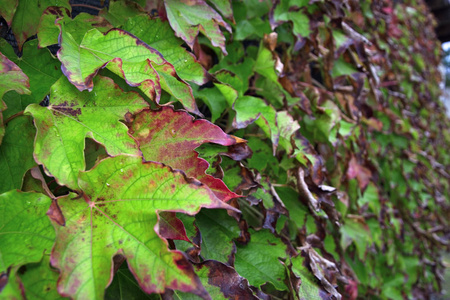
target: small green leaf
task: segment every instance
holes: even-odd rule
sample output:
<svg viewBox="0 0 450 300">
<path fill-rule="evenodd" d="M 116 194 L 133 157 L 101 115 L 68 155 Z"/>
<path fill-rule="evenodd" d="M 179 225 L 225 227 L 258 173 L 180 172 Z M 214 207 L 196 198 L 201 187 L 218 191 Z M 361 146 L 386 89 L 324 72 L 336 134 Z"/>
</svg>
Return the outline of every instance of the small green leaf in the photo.
<svg viewBox="0 0 450 300">
<path fill-rule="evenodd" d="M 163 22 L 159 19 L 152 19 L 148 16 L 144 15 L 139 15 L 128 19 L 123 28 L 125 30 L 136 36 L 153 48 L 162 53 L 167 61 L 173 65 L 178 75 L 184 80 L 191 81 L 200 85 L 206 83 L 206 70 L 202 67 L 193 54 L 188 52 L 181 46 L 183 41 L 175 36 L 171 27 L 167 22 Z"/>
<path fill-rule="evenodd" d="M 301 282 L 298 290 L 298 294 L 300 299 L 310 300 L 324 300 L 321 296 L 323 291 L 318 284 L 318 280 L 314 276 L 308 269 L 304 264 L 305 258 L 300 255 L 296 255 L 298 256 L 291 258 L 292 268 L 293 273 L 296 277 L 300 278 Z"/>
<path fill-rule="evenodd" d="M 57 292 L 56 285 L 59 274 L 58 272 L 50 267 L 50 255 L 44 255 L 44 256 L 41 262 L 27 265 L 24 273 L 18 273 L 24 287 L 27 299 L 57 300 L 64 299 L 69 299 L 62 296 Z"/>
<path fill-rule="evenodd" d="M 216 260 L 224 263 L 228 263 L 234 248 L 233 238 L 239 238 L 240 230 L 236 220 L 228 215 L 226 211 L 222 210 L 203 210 L 198 214 L 196 216 L 196 223 L 202 235 L 201 254 L 205 260 Z"/>
<path fill-rule="evenodd" d="M 195 2 L 183 1 L 165 0 L 164 2 L 168 19 L 177 36 L 183 39 L 192 50 L 194 46 L 194 41 L 200 31 L 209 38 L 213 46 L 220 48 L 225 55 L 227 54 L 225 47 L 225 38 L 219 28 L 219 25 L 231 32 L 231 28 L 214 9 L 212 9 L 204 0 L 196 0 Z"/>
<path fill-rule="evenodd" d="M 21 50 L 24 43 L 28 38 L 35 34 L 36 34 L 39 23 L 40 18 L 46 8 L 50 6 L 58 6 L 66 8 L 71 11 L 71 7 L 68 0 L 20 0 L 15 12 L 11 27 L 14 34 L 18 43 L 19 50 Z"/>
<path fill-rule="evenodd" d="M 10 121 L 6 127 L 5 135 L 1 144 L 0 145 L 0 172 L 2 178 L 0 181 L 0 193 L 8 191 L 12 189 L 21 189 L 24 176 L 28 169 L 32 168 L 36 163 L 33 157 L 33 144 L 36 131 L 32 123 L 31 117 L 21 116 Z"/>
<path fill-rule="evenodd" d="M 127 133 L 128 128 L 118 120 L 124 120 L 127 113 L 135 113 L 146 107 L 147 103 L 136 93 L 124 93 L 110 78 L 98 76 L 94 80 L 96 86 L 92 92 L 80 92 L 63 77 L 52 87 L 49 107 L 43 107 L 32 103 L 25 112 L 33 115 L 37 131 L 34 153 L 36 160 L 43 164 L 51 175 L 61 184 L 76 189 L 78 172 L 85 170 L 84 149 L 84 138 L 89 137 L 104 145 L 109 155 L 128 154 L 139 155 L 136 143 Z"/>
<path fill-rule="evenodd" d="M 8 25 L 9 26 L 10 26 L 19 2 L 18 0 L 0 0 L 0 15 L 4 18 Z"/>
<path fill-rule="evenodd" d="M 0 272 L 5 272 L 9 267 L 22 265 L 28 263 L 39 262 L 45 252 L 50 252 L 55 239 L 55 233 L 46 214 L 52 200 L 43 194 L 35 193 L 25 193 L 15 190 L 0 194 Z"/>
<path fill-rule="evenodd" d="M 77 42 L 72 35 L 65 28 L 60 22 L 61 30 L 61 48 L 58 52 L 58 57 L 62 63 L 62 70 L 69 80 L 73 84 L 81 91 L 86 90 L 93 91 L 93 79 L 100 68 L 107 68 L 127 81 L 129 85 L 139 87 L 145 95 L 158 103 L 163 89 L 173 96 L 184 105 L 186 109 L 201 116 L 195 103 L 190 86 L 179 78 L 173 66 L 163 58 L 160 53 L 129 33 L 119 29 L 113 29 L 104 34 L 94 28 L 85 34 L 81 43 Z"/>
<path fill-rule="evenodd" d="M 235 262 L 235 268 L 238 273 L 249 281 L 250 284 L 259 288 L 262 285 L 267 282 L 272 283 L 277 290 L 288 290 L 284 283 L 285 275 L 285 269 L 279 260 L 279 258 L 286 258 L 286 246 L 268 230 L 263 230 L 256 232 L 250 229 L 251 237 L 251 241 L 245 246 L 237 245 L 237 250 Z"/>
<path fill-rule="evenodd" d="M 150 300 L 153 299 L 161 299 L 159 296 L 154 294 L 152 295 L 147 294 L 140 288 L 138 283 L 129 269 L 126 263 L 124 262 L 116 273 L 112 282 L 108 287 L 105 292 L 105 300 L 124 300 L 137 299 L 141 300 L 146 299 Z"/>
<path fill-rule="evenodd" d="M 30 94 L 29 87 L 29 82 L 28 78 L 18 66 L 16 65 L 0 52 L 0 99 L 2 99 L 4 94 L 8 91 L 13 90 L 20 94 Z"/>
</svg>

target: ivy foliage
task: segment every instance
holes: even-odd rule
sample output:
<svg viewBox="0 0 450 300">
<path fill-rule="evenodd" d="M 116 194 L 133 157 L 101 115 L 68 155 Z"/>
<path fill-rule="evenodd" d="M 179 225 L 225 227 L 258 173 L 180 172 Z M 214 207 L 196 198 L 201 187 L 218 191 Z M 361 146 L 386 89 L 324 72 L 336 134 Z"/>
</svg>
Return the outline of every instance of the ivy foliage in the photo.
<svg viewBox="0 0 450 300">
<path fill-rule="evenodd" d="M 84 6 L 68 0 L 26 1 L 0 1 L 1 28 L 0 61 L 0 298 L 5 299 L 353 299 L 424 299 L 441 290 L 442 250 L 449 249 L 450 159 L 450 123 L 439 99 L 439 45 L 433 31 L 433 22 L 423 0 L 388 1 L 378 0 L 350 1 L 317 0 L 181 1 L 110 1 L 94 15 L 74 10 Z"/>
</svg>

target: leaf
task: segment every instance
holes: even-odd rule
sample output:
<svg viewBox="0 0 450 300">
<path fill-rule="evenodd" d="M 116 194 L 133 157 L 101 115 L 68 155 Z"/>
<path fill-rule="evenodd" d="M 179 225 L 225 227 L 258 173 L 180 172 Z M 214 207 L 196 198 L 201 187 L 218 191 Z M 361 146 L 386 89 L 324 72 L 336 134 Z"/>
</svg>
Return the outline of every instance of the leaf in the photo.
<svg viewBox="0 0 450 300">
<path fill-rule="evenodd" d="M 20 52 L 24 43 L 28 38 L 35 34 L 36 34 L 39 23 L 40 18 L 46 8 L 50 6 L 58 6 L 66 8 L 71 11 L 71 7 L 68 0 L 23 0 L 25 1 L 20 1 L 15 12 L 13 20 L 11 26 L 12 31 L 17 39 L 18 47 Z"/>
<path fill-rule="evenodd" d="M 129 85 L 139 87 L 146 96 L 158 103 L 163 89 L 180 101 L 187 110 L 200 115 L 192 94 L 192 88 L 179 78 L 173 66 L 163 58 L 159 52 L 125 31 L 118 29 L 113 29 L 104 34 L 94 28 L 85 34 L 82 41 L 78 43 L 70 33 L 66 31 L 64 25 L 60 24 L 61 28 L 61 47 L 57 55 L 62 64 L 62 70 L 69 80 L 73 84 L 81 91 L 86 90 L 93 91 L 93 79 L 99 69 L 105 67 L 127 81 Z"/>
<path fill-rule="evenodd" d="M 179 240 L 183 240 L 189 242 L 190 241 L 186 234 L 186 230 L 182 221 L 176 217 L 176 212 L 160 212 L 159 215 L 159 222 L 158 224 L 159 228 L 158 232 L 162 237 L 166 239 Z"/>
<path fill-rule="evenodd" d="M 2 299 L 13 300 L 20 300 L 24 299 L 23 294 L 23 287 L 19 278 L 16 276 L 17 268 L 15 268 L 10 271 L 11 272 L 0 274 L 0 290 L 1 294 L 0 295 Z"/>
<path fill-rule="evenodd" d="M 231 192 L 221 180 L 206 174 L 205 172 L 209 165 L 204 159 L 198 157 L 198 153 L 194 149 L 204 143 L 214 143 L 226 146 L 232 145 L 243 142 L 244 140 L 226 134 L 217 126 L 205 120 L 195 120 L 187 113 L 183 111 L 175 111 L 170 107 L 162 107 L 159 111 L 146 110 L 137 115 L 131 127 L 133 137 L 139 142 L 139 148 L 142 152 L 145 160 L 161 162 L 171 166 L 172 168 L 181 170 L 185 172 L 187 176 L 196 178 L 213 190 L 217 197 L 225 201 L 239 196 Z"/>
<path fill-rule="evenodd" d="M 286 153 L 292 153 L 293 149 L 291 142 L 291 138 L 296 131 L 300 129 L 300 126 L 296 120 L 286 111 L 278 111 L 276 115 L 277 123 L 278 128 L 280 133 L 279 142 L 282 147 L 288 152 Z"/>
<path fill-rule="evenodd" d="M 29 94 L 30 92 L 28 88 L 30 87 L 28 77 L 24 74 L 22 70 L 5 56 L 0 52 L 0 99 L 2 99 L 4 94 L 8 91 L 13 90 L 20 94 Z"/>
<path fill-rule="evenodd" d="M 155 299 L 154 295 L 149 295 L 142 291 L 139 286 L 129 269 L 127 264 L 123 263 L 114 276 L 113 280 L 106 290 L 105 293 L 105 300 L 118 300 L 141 299 Z"/>
<path fill-rule="evenodd" d="M 305 258 L 300 255 L 295 256 L 297 257 L 292 257 L 291 260 L 292 265 L 291 267 L 293 272 L 295 276 L 301 280 L 300 286 L 299 286 L 297 291 L 299 299 L 305 299 L 318 300 L 329 299 L 324 297 L 324 291 L 320 287 L 317 282 L 317 280 L 304 264 Z"/>
<path fill-rule="evenodd" d="M 222 114 L 228 106 L 227 100 L 226 99 L 218 88 L 214 86 L 215 87 L 209 88 L 200 88 L 193 87 L 194 97 L 197 99 L 201 99 L 208 107 L 211 112 L 211 122 L 215 122 Z"/>
<path fill-rule="evenodd" d="M 370 244 L 372 244 L 372 236 L 370 230 L 365 221 L 363 217 L 357 216 L 348 215 L 344 225 L 340 229 L 341 235 L 341 239 L 340 243 L 343 250 L 347 249 L 349 245 L 353 242 L 355 243 L 358 252 L 358 256 L 360 260 L 364 260 L 366 255 L 367 250 Z"/>
<path fill-rule="evenodd" d="M 65 226 L 61 226 L 53 222 L 57 235 L 57 239 L 52 252 L 52 264 L 62 272 L 57 286 L 60 293 L 78 299 L 103 299 L 105 286 L 111 281 L 112 257 L 117 254 L 121 254 L 127 259 L 129 267 L 139 283 L 140 287 L 147 293 L 162 293 L 167 288 L 190 292 L 204 297 L 205 293 L 189 262 L 181 252 L 168 250 L 166 241 L 160 238 L 154 229 L 158 220 L 157 211 L 174 211 L 195 214 L 202 207 L 233 209 L 215 197 L 211 191 L 197 182 L 189 183 L 183 175 L 161 164 L 152 162 L 143 163 L 141 158 L 121 155 L 103 160 L 88 172 L 80 172 L 79 185 L 83 192 L 82 196 L 84 200 L 73 200 L 74 194 L 58 198 L 57 202 L 66 220 Z"/>
<path fill-rule="evenodd" d="M 100 16 L 103 17 L 111 24 L 116 28 L 122 27 L 127 21 L 129 19 L 136 17 L 141 14 L 147 13 L 140 7 L 138 3 L 129 1 L 112 1 L 109 3 L 109 7 L 102 9 L 99 13 Z"/>
<path fill-rule="evenodd" d="M 202 0 L 189 1 L 183 0 L 184 1 L 164 0 L 167 16 L 171 26 L 175 32 L 177 36 L 181 38 L 193 49 L 195 39 L 200 31 L 203 34 L 210 39 L 211 43 L 214 47 L 219 47 L 226 56 L 227 52 L 225 48 L 225 38 L 219 28 L 219 25 L 223 27 L 231 33 L 231 28 L 214 9 L 208 6 L 206 2 Z"/>
<path fill-rule="evenodd" d="M 240 233 L 240 229 L 236 220 L 229 216 L 225 210 L 203 210 L 198 214 L 196 216 L 196 223 L 202 235 L 201 256 L 206 260 L 216 260 L 226 264 L 230 265 L 231 257 L 235 250 L 233 239 L 238 238 Z"/>
<path fill-rule="evenodd" d="M 25 193 L 15 190 L 0 194 L 0 272 L 5 272 L 9 267 L 22 265 L 28 263 L 40 261 L 44 252 L 50 251 L 55 238 L 55 233 L 46 214 L 52 200 L 43 194 L 35 193 Z"/>
<path fill-rule="evenodd" d="M 40 47 L 45 47 L 51 45 L 57 44 L 59 43 L 58 39 L 60 34 L 60 29 L 56 22 L 57 18 L 59 23 L 64 24 L 64 29 L 71 34 L 74 39 L 77 43 L 81 43 L 85 33 L 94 27 L 100 31 L 104 32 L 113 27 L 105 21 L 102 17 L 92 15 L 85 13 L 79 13 L 73 20 L 70 16 L 70 11 L 61 7 L 48 7 L 44 12 L 40 20 L 37 33 Z"/>
<path fill-rule="evenodd" d="M 38 263 L 30 264 L 26 265 L 25 272 L 23 273 L 18 273 L 24 287 L 25 293 L 27 299 L 38 299 L 53 300 L 66 299 L 59 295 L 56 288 L 56 284 L 59 274 L 58 272 L 50 267 L 50 255 L 44 255 L 42 261 Z"/>
<path fill-rule="evenodd" d="M 352 179 L 356 178 L 358 182 L 359 186 L 362 192 L 365 188 L 366 188 L 369 183 L 372 176 L 372 172 L 367 168 L 359 163 L 358 162 L 355 156 L 352 155 L 352 156 L 348 164 L 347 177 L 348 179 Z"/>
<path fill-rule="evenodd" d="M 125 30 L 139 38 L 144 42 L 164 55 L 164 59 L 173 65 L 178 75 L 184 80 L 191 81 L 200 85 L 204 84 L 207 80 L 206 76 L 207 72 L 197 60 L 193 54 L 188 52 L 180 45 L 184 42 L 175 36 L 171 27 L 167 22 L 163 22 L 159 19 L 152 19 L 148 16 L 144 15 L 139 15 L 128 19 L 123 28 Z"/>
<path fill-rule="evenodd" d="M 239 275 L 233 268 L 217 261 L 212 260 L 208 260 L 195 265 L 196 272 L 212 299 L 260 299 L 254 296 L 247 280 Z M 187 294 L 177 295 L 182 299 L 193 299 Z"/>
<path fill-rule="evenodd" d="M 237 245 L 237 250 L 235 262 L 235 268 L 238 273 L 249 281 L 250 284 L 259 288 L 262 285 L 267 282 L 271 282 L 278 291 L 287 290 L 285 283 L 284 285 L 285 272 L 284 266 L 280 263 L 279 258 L 286 258 L 286 246 L 268 230 L 262 230 L 258 231 L 250 230 L 251 240 L 246 246 Z"/>
<path fill-rule="evenodd" d="M 5 104 L 1 99 L 0 101 L 0 147 L 2 142 L 2 141 L 5 134 L 5 130 L 3 118 L 3 114 L 2 112 L 7 108 Z"/>
<path fill-rule="evenodd" d="M 0 172 L 1 176 L 0 185 L 0 193 L 3 193 L 13 189 L 21 189 L 24 176 L 28 169 L 32 168 L 36 163 L 33 157 L 33 146 L 35 134 L 36 132 L 30 117 L 21 116 L 9 121 L 6 127 L 5 135 L 1 144 L 0 145 Z"/>
<path fill-rule="evenodd" d="M 52 56 L 48 49 L 38 49 L 37 40 L 33 40 L 29 41 L 24 44 L 22 57 L 19 59 L 10 45 L 4 40 L 0 38 L 0 51 L 18 66 L 29 78 L 29 90 L 31 91 L 31 95 L 20 95 L 13 91 L 6 93 L 3 98 L 8 108 L 3 112 L 5 119 L 25 109 L 28 104 L 33 103 L 40 103 L 49 92 L 51 86 L 61 77 L 60 66 L 60 62 Z"/>
<path fill-rule="evenodd" d="M 135 141 L 127 133 L 127 127 L 118 120 L 125 120 L 126 114 L 135 113 L 146 107 L 147 103 L 136 93 L 124 93 L 110 78 L 98 76 L 94 79 L 96 86 L 92 92 L 80 92 L 63 77 L 52 87 L 49 107 L 44 107 L 34 104 L 29 106 L 24 113 L 31 114 L 34 118 L 37 131 L 34 153 L 36 160 L 43 165 L 51 175 L 55 177 L 59 184 L 68 186 L 74 189 L 78 187 L 77 180 L 78 172 L 85 170 L 84 149 L 84 138 L 89 137 L 104 145 L 109 155 L 128 154 L 139 155 Z"/>
<path fill-rule="evenodd" d="M 18 5 L 18 0 L 0 0 L 0 15 L 4 18 L 8 25 L 9 26 L 10 26 L 16 10 Z"/>
</svg>

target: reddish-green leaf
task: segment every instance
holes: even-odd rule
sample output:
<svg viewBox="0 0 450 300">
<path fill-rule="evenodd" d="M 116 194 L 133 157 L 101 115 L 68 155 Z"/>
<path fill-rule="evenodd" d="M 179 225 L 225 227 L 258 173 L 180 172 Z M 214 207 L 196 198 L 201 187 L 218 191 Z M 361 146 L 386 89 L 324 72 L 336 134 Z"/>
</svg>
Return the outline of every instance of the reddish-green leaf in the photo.
<svg viewBox="0 0 450 300">
<path fill-rule="evenodd" d="M 139 143 L 139 147 L 147 161 L 153 161 L 162 162 L 176 169 L 182 170 L 190 177 L 195 177 L 203 183 L 210 187 L 219 198 L 225 201 L 238 196 L 235 193 L 231 192 L 221 180 L 206 174 L 205 172 L 209 165 L 204 159 L 198 157 L 198 153 L 194 149 L 204 143 L 214 143 L 226 146 L 233 145 L 237 143 L 244 142 L 243 140 L 226 134 L 217 126 L 205 120 L 195 120 L 187 113 L 183 111 L 175 111 L 170 107 L 162 107 L 161 110 L 155 111 L 151 110 L 147 110 L 137 115 L 132 125 L 133 135 Z"/>
<path fill-rule="evenodd" d="M 18 5 L 18 0 L 0 0 L 0 15 L 4 18 L 8 25 L 10 25 L 12 21 L 14 14 Z"/>
<path fill-rule="evenodd" d="M 169 21 L 177 36 L 181 38 L 193 49 L 195 39 L 200 31 L 202 33 L 210 39 L 213 46 L 221 48 L 223 53 L 227 54 L 225 47 L 225 38 L 219 28 L 219 24 L 231 32 L 231 28 L 214 9 L 212 9 L 204 0 L 185 1 L 164 0 L 166 10 Z"/>
<path fill-rule="evenodd" d="M 29 105 L 25 112 L 33 115 L 37 131 L 34 151 L 36 160 L 43 164 L 49 173 L 54 176 L 59 183 L 77 189 L 77 180 L 78 172 L 85 170 L 84 149 L 84 141 L 86 137 L 92 138 L 104 146 L 110 155 L 127 154 L 139 154 L 135 141 L 127 133 L 127 127 L 119 121 L 125 119 L 127 113 L 135 113 L 146 107 L 147 103 L 135 92 L 125 93 L 109 78 L 99 76 L 93 80 L 97 84 L 92 92 L 80 92 L 63 77 L 52 87 L 49 106 L 43 107 L 35 104 Z"/>
<path fill-rule="evenodd" d="M 197 182 L 189 183 L 183 175 L 161 164 L 151 162 L 143 163 L 141 158 L 129 156 L 119 156 L 103 160 L 89 172 L 80 172 L 79 185 L 83 192 L 82 199 L 74 200 L 74 194 L 59 198 L 57 202 L 66 220 L 65 227 L 53 222 L 58 236 L 52 252 L 52 264 L 61 271 L 58 287 L 59 292 L 77 299 L 103 299 L 104 291 L 112 276 L 112 257 L 116 254 L 121 254 L 126 257 L 130 268 L 142 289 L 148 293 L 162 293 L 167 288 L 191 292 L 204 297 L 206 292 L 201 285 L 190 264 L 181 252 L 168 250 L 166 241 L 160 238 L 155 229 L 158 211 L 174 211 L 195 214 L 201 207 L 232 208 L 219 200 L 209 189 Z"/>
<path fill-rule="evenodd" d="M 30 87 L 28 78 L 18 66 L 11 61 L 5 56 L 0 52 L 0 100 L 7 91 L 13 90 L 20 94 L 30 94 L 29 86 Z"/>
<path fill-rule="evenodd" d="M 151 99 L 158 103 L 163 89 L 173 96 L 184 105 L 186 109 L 196 114 L 200 114 L 195 103 L 190 86 L 179 78 L 172 64 L 166 61 L 160 53 L 129 33 L 119 29 L 113 29 L 104 34 L 94 28 L 85 34 L 81 43 L 77 42 L 61 23 L 61 48 L 58 52 L 58 57 L 62 63 L 62 70 L 69 80 L 73 84 L 81 91 L 86 89 L 90 91 L 93 89 L 93 78 L 97 73 L 99 69 L 105 67 L 126 80 L 129 85 L 138 87 Z"/>
</svg>

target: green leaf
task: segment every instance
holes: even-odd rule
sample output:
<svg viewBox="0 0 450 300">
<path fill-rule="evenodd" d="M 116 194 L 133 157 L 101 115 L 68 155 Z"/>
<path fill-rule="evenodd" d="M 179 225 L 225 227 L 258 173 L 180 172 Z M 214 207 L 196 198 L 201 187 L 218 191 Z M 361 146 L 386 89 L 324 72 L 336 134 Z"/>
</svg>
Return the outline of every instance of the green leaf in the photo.
<svg viewBox="0 0 450 300">
<path fill-rule="evenodd" d="M 2 273 L 2 286 L 1 293 L 0 295 L 1 299 L 14 300 L 20 300 L 24 299 L 23 294 L 23 290 L 21 284 L 20 278 L 18 278 L 16 274 L 17 270 L 17 268 L 15 268 L 8 273 L 10 274 L 4 275 Z M 7 282 L 5 282 L 6 276 L 7 278 Z"/>
<path fill-rule="evenodd" d="M 302 9 L 297 9 L 308 5 L 308 1 L 303 0 L 297 1 L 282 0 L 280 4 L 278 4 L 274 10 L 272 24 L 272 28 L 276 27 L 281 24 L 288 21 L 292 22 L 293 26 L 293 32 L 295 36 L 308 37 L 311 33 L 308 16 L 304 13 Z"/>
<path fill-rule="evenodd" d="M 2 178 L 0 181 L 0 193 L 8 191 L 12 189 L 21 189 L 24 176 L 28 169 L 32 168 L 36 163 L 33 157 L 33 144 L 36 131 L 33 125 L 30 117 L 21 116 L 11 120 L 6 127 L 5 135 L 2 142 L 0 145 L 0 171 Z"/>
<path fill-rule="evenodd" d="M 4 113 L 4 117 L 7 118 L 25 109 L 28 104 L 33 103 L 40 103 L 49 92 L 52 85 L 61 77 L 60 62 L 52 56 L 48 49 L 38 49 L 38 40 L 32 40 L 25 43 L 22 57 L 18 58 L 11 46 L 4 40 L 0 38 L 0 51 L 18 66 L 28 76 L 30 85 L 29 88 L 31 95 L 20 95 L 13 91 L 6 93 L 3 98 L 8 108 Z"/>
<path fill-rule="evenodd" d="M 16 10 L 18 5 L 18 0 L 0 0 L 0 14 L 5 20 L 7 22 L 8 26 L 10 26 Z"/>
<path fill-rule="evenodd" d="M 152 19 L 148 16 L 144 15 L 139 15 L 128 19 L 123 28 L 125 30 L 136 36 L 153 48 L 162 53 L 167 61 L 173 65 L 178 75 L 184 80 L 191 81 L 200 85 L 204 84 L 207 80 L 206 76 L 207 72 L 197 60 L 193 54 L 188 52 L 182 47 L 183 41 L 175 36 L 171 27 L 167 22 L 163 22 L 159 19 Z"/>
<path fill-rule="evenodd" d="M 71 11 L 71 7 L 68 0 L 20 0 L 16 10 L 14 16 L 11 26 L 11 28 L 16 38 L 18 44 L 19 52 L 22 48 L 22 46 L 27 39 L 33 35 L 36 34 L 39 23 L 40 18 L 46 8 L 50 6 L 58 6 L 66 8 Z"/>
<path fill-rule="evenodd" d="M 140 288 L 138 283 L 129 269 L 126 263 L 123 263 L 116 273 L 112 282 L 108 287 L 105 292 L 105 300 L 130 300 L 137 299 L 135 300 L 149 299 L 160 299 L 160 297 L 156 295 L 151 295 L 147 294 Z"/>
<path fill-rule="evenodd" d="M 220 90 L 215 86 L 211 88 L 204 88 L 200 89 L 194 87 L 194 97 L 203 101 L 207 105 L 211 112 L 211 122 L 215 122 L 222 114 L 229 105 L 228 104 L 226 99 Z"/>
<path fill-rule="evenodd" d="M 213 4 L 218 11 L 225 17 L 231 20 L 232 21 L 234 20 L 233 15 L 232 7 L 231 5 L 231 1 L 229 0 L 210 0 L 209 2 Z"/>
<path fill-rule="evenodd" d="M 50 252 L 55 239 L 55 233 L 46 214 L 52 200 L 43 194 L 35 193 L 25 193 L 14 190 L 0 194 L 0 272 L 5 272 L 9 267 L 22 265 L 28 263 L 39 262 L 45 252 Z"/>
<path fill-rule="evenodd" d="M 0 52 L 0 99 L 2 99 L 4 94 L 8 91 L 13 90 L 20 94 L 29 94 L 30 92 L 28 88 L 30 87 L 28 78 L 18 66 L 16 65 Z"/>
<path fill-rule="evenodd" d="M 80 92 L 63 77 L 52 87 L 49 107 L 43 107 L 32 103 L 25 112 L 33 115 L 37 131 L 34 153 L 36 160 L 43 164 L 49 173 L 62 185 L 77 189 L 77 180 L 78 172 L 85 170 L 84 149 L 84 138 L 89 137 L 104 145 L 109 155 L 128 154 L 139 155 L 136 143 L 127 133 L 127 127 L 118 120 L 125 120 L 126 114 L 134 114 L 147 106 L 146 102 L 135 93 L 124 93 L 110 78 L 98 76 L 94 80 L 96 85 L 92 92 Z"/>
<path fill-rule="evenodd" d="M 192 50 L 194 47 L 194 42 L 199 32 L 199 31 L 209 38 L 213 47 L 219 47 L 226 56 L 227 53 L 225 46 L 225 38 L 219 28 L 219 25 L 231 32 L 231 28 L 214 9 L 207 5 L 206 1 L 200 0 L 196 0 L 195 2 L 168 0 L 164 0 L 167 16 L 171 26 L 178 37 L 182 38 L 189 46 Z"/>
<path fill-rule="evenodd" d="M 347 218 L 344 225 L 340 227 L 341 237 L 341 246 L 343 250 L 347 249 L 349 245 L 353 242 L 355 243 L 358 252 L 358 256 L 360 260 L 364 260 L 368 248 L 372 243 L 372 238 L 370 230 L 363 218 L 358 216 L 354 218 Z"/>
<path fill-rule="evenodd" d="M 106 7 L 98 14 L 103 17 L 111 24 L 116 28 L 118 28 L 125 24 L 129 19 L 135 17 L 140 14 L 145 14 L 146 12 L 136 3 L 132 1 L 122 1 L 110 1 L 108 9 Z"/>
<path fill-rule="evenodd" d="M 113 29 L 104 34 L 94 28 L 85 34 L 81 43 L 77 42 L 60 22 L 61 28 L 61 48 L 58 52 L 58 57 L 62 63 L 62 70 L 69 80 L 73 84 L 81 91 L 86 90 L 93 91 L 93 79 L 99 69 L 105 67 L 127 81 L 129 85 L 139 87 L 145 95 L 159 104 L 162 88 L 183 104 L 186 109 L 201 116 L 195 103 L 190 86 L 179 78 L 173 66 L 163 58 L 159 52 L 125 31 L 118 29 Z"/>
<path fill-rule="evenodd" d="M 245 246 L 237 245 L 237 250 L 235 262 L 235 268 L 237 272 L 248 280 L 250 284 L 259 288 L 262 285 L 267 282 L 272 283 L 277 290 L 288 290 L 284 283 L 285 275 L 285 269 L 279 260 L 279 258 L 286 258 L 286 246 L 268 230 L 254 231 L 250 229 L 251 237 L 251 241 Z"/>
<path fill-rule="evenodd" d="M 300 299 L 323 300 L 320 294 L 323 294 L 323 290 L 318 286 L 318 281 L 305 265 L 305 258 L 300 255 L 295 256 L 297 257 L 292 257 L 291 260 L 292 266 L 292 270 L 295 276 L 301 279 L 301 283 L 298 289 L 298 295 Z"/>
<path fill-rule="evenodd" d="M 50 255 L 44 255 L 41 262 L 27 265 L 24 273 L 18 273 L 24 287 L 27 299 L 57 300 L 62 299 L 69 299 L 64 297 L 63 297 L 57 292 L 56 285 L 59 274 L 58 272 L 50 267 Z"/>
<path fill-rule="evenodd" d="M 58 198 L 57 202 L 65 219 L 65 227 L 53 221 L 57 234 L 57 238 L 52 254 L 52 264 L 62 272 L 58 284 L 58 291 L 77 299 L 103 299 L 105 287 L 111 279 L 112 257 L 116 254 L 124 255 L 132 272 L 143 290 L 148 293 L 162 293 L 167 288 L 190 292 L 204 297 L 205 293 L 189 262 L 181 252 L 167 249 L 167 242 L 161 238 L 154 229 L 158 220 L 157 211 L 174 211 L 195 214 L 202 207 L 233 209 L 215 197 L 213 193 L 203 185 L 188 182 L 183 175 L 161 164 L 152 162 L 143 163 L 142 158 L 122 155 L 103 160 L 88 172 L 80 172 L 79 185 L 83 192 L 82 199 L 74 200 L 74 194 Z"/>
<path fill-rule="evenodd" d="M 233 239 L 239 237 L 240 229 L 236 220 L 228 215 L 226 211 L 222 210 L 203 210 L 198 214 L 196 216 L 196 223 L 202 235 L 201 254 L 205 260 L 216 260 L 224 263 L 228 263 L 235 247 L 234 244 Z"/>
<path fill-rule="evenodd" d="M 225 201 L 239 196 L 231 192 L 221 180 L 213 177 L 204 173 L 210 165 L 203 159 L 198 157 L 198 153 L 194 149 L 205 143 L 213 143 L 228 146 L 244 142 L 242 139 L 225 134 L 221 128 L 205 120 L 195 120 L 187 113 L 183 111 L 174 111 L 173 108 L 166 106 L 157 111 L 149 110 L 144 111 L 136 116 L 131 128 L 134 138 L 139 142 L 139 148 L 142 152 L 145 160 L 161 162 L 171 166 L 172 168 L 181 170 L 185 172 L 187 176 L 196 178 L 213 190 L 217 197 Z"/>
</svg>

